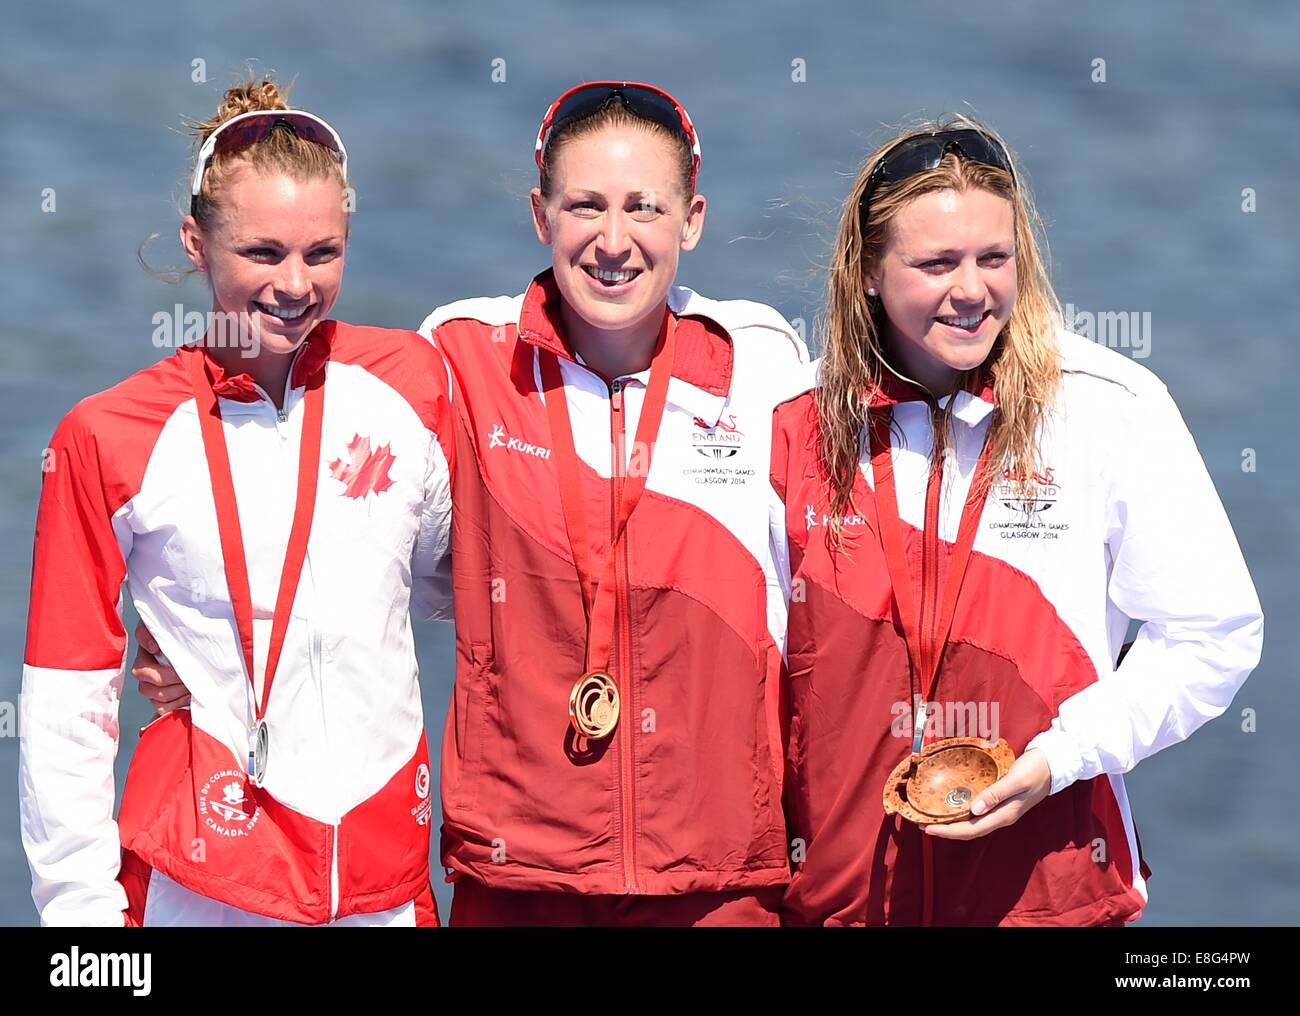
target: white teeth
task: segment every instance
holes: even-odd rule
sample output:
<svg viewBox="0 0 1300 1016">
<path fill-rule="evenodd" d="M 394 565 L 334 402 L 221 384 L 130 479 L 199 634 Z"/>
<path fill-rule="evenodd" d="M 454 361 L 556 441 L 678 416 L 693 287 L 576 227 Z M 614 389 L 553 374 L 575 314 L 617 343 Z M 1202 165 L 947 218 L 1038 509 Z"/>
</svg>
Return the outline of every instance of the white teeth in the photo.
<svg viewBox="0 0 1300 1016">
<path fill-rule="evenodd" d="M 294 320 L 302 316 L 307 308 L 305 306 L 296 310 L 291 310 L 284 308 L 273 307 L 260 303 L 257 305 L 261 310 L 283 320 Z"/>
<path fill-rule="evenodd" d="M 639 274 L 639 270 L 625 270 L 613 271 L 596 268 L 586 268 L 587 272 L 597 279 L 608 282 L 619 283 L 629 281 Z"/>
<path fill-rule="evenodd" d="M 971 329 L 977 326 L 982 320 L 984 315 L 980 314 L 970 317 L 940 317 L 938 320 L 945 324 L 956 327 Z"/>
</svg>

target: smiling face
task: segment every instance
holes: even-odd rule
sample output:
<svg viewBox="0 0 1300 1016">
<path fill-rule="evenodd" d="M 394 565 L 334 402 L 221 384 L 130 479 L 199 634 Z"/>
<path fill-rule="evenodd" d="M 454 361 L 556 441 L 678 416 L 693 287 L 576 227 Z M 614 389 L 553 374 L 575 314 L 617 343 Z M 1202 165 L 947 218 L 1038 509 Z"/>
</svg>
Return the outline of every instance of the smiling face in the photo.
<svg viewBox="0 0 1300 1016">
<path fill-rule="evenodd" d="M 871 279 L 887 314 L 889 348 L 897 358 L 902 371 L 937 395 L 951 393 L 960 374 L 983 363 L 1010 317 L 1017 290 L 1017 273 L 1014 252 L 1014 217 L 1011 202 L 988 191 L 974 188 L 961 191 L 947 190 L 926 193 L 905 204 L 896 215 L 877 271 Z"/>
<path fill-rule="evenodd" d="M 634 341 L 658 332 L 667 295 L 676 274 L 680 254 L 697 246 L 705 215 L 705 198 L 682 195 L 677 160 L 669 139 L 636 125 L 609 125 L 593 134 L 567 139 L 556 155 L 550 198 L 535 188 L 532 193 L 534 222 L 539 240 L 552 247 L 552 268 L 565 304 L 564 317 L 570 340 L 581 349 L 583 336 Z"/>
<path fill-rule="evenodd" d="M 244 168 L 232 175 L 223 189 L 219 217 L 206 234 L 189 216 L 181 226 L 181 239 L 192 262 L 209 276 L 215 311 L 240 315 L 240 323 L 260 339 L 259 356 L 282 357 L 294 352 L 319 322 L 325 319 L 339 296 L 344 266 L 347 220 L 340 181 L 326 178 L 297 179 L 284 174 L 260 174 Z"/>
</svg>

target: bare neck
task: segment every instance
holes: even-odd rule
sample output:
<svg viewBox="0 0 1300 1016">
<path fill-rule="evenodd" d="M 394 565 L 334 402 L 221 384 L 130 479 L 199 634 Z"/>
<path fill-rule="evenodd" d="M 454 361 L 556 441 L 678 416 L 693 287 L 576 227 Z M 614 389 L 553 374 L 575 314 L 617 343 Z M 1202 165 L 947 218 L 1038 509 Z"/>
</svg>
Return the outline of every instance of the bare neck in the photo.
<svg viewBox="0 0 1300 1016">
<path fill-rule="evenodd" d="M 938 361 L 906 340 L 891 341 L 891 358 L 899 372 L 906 378 L 918 384 L 927 391 L 937 400 L 952 395 L 960 386 L 965 373 Z"/>
<path fill-rule="evenodd" d="M 626 330 L 610 331 L 594 329 L 569 308 L 567 304 L 562 307 L 562 320 L 570 346 L 582 359 L 585 365 L 608 381 L 621 376 L 639 373 L 649 368 L 653 359 L 660 328 L 660 320 L 653 318 Z"/>
</svg>

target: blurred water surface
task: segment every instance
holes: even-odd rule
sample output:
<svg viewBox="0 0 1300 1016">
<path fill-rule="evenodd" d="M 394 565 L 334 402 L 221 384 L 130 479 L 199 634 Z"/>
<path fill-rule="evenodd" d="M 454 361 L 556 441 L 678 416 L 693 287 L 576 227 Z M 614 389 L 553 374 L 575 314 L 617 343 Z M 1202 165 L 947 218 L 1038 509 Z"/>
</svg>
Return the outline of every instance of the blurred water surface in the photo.
<svg viewBox="0 0 1300 1016">
<path fill-rule="evenodd" d="M 489 2 L 435 10 L 413 0 L 376 4 L 235 2 L 190 10 L 155 1 L 111 6 L 88 2 L 23 5 L 7 11 L 0 72 L 0 433 L 0 701 L 15 703 L 19 693 L 40 454 L 61 415 L 79 399 L 154 361 L 151 316 L 179 301 L 202 310 L 209 305 L 199 280 L 171 290 L 140 271 L 133 251 L 153 231 L 152 263 L 181 265 L 176 208 L 189 176 L 181 116 L 206 116 L 244 62 L 295 80 L 294 101 L 331 119 L 346 139 L 359 196 L 338 318 L 367 324 L 414 327 L 433 306 L 461 297 L 518 292 L 547 259 L 529 227 L 525 196 L 534 179 L 532 140 L 545 105 L 570 83 L 599 76 L 657 82 L 687 102 L 703 138 L 702 190 L 710 200 L 705 240 L 682 264 L 680 281 L 712 297 L 763 299 L 812 329 L 833 222 L 854 170 L 885 122 L 961 108 L 985 116 L 1019 150 L 1049 226 L 1059 295 L 1081 310 L 1151 312 L 1149 366 L 1163 378 L 1181 407 L 1232 518 L 1270 619 L 1266 657 L 1229 712 L 1186 743 L 1144 763 L 1128 780 L 1145 852 L 1154 872 L 1145 924 L 1293 924 L 1300 916 L 1296 811 L 1276 804 L 1293 798 L 1296 653 L 1297 465 L 1290 410 L 1300 317 L 1289 278 L 1300 221 L 1299 7 L 1165 2 L 1046 9 L 1040 4 L 674 3 L 626 8 Z M 36 923 L 16 821 L 17 738 L 0 738 L 0 924 Z M 433 757 L 452 682 L 450 628 L 417 628 Z M 119 782 L 148 709 L 132 691 L 123 702 Z M 54 188 L 57 212 L 41 213 L 44 189 Z M 1243 708 L 1254 709 L 1256 732 L 1242 732 Z M 1253 188 L 1257 211 L 1243 213 L 1243 188 Z M 1244 449 L 1255 449 L 1256 471 L 1242 471 Z M 205 60 L 207 82 L 192 81 L 194 61 Z M 1093 81 L 1095 59 L 1105 60 L 1106 81 Z M 444 917 L 451 888 L 437 884 Z"/>
</svg>

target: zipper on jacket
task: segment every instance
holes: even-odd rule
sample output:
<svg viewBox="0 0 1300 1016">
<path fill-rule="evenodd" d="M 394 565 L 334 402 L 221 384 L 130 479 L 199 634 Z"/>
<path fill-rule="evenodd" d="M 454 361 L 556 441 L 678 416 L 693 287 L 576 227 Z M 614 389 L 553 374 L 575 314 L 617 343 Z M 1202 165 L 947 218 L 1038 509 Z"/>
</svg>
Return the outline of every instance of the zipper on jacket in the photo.
<svg viewBox="0 0 1300 1016">
<path fill-rule="evenodd" d="M 294 352 L 286 378 L 280 407 L 277 407 L 265 389 L 254 381 L 253 386 L 258 392 L 263 400 L 269 405 L 276 415 L 277 423 L 282 424 L 287 422 L 290 409 L 289 398 L 293 388 L 292 382 L 294 369 L 306 346 L 305 342 Z"/>
<path fill-rule="evenodd" d="M 618 725 L 620 766 L 620 792 L 622 843 L 622 861 L 626 891 L 630 895 L 638 892 L 635 875 L 634 780 L 632 755 L 633 745 L 633 725 L 632 678 L 630 664 L 630 625 L 628 620 L 626 543 L 615 561 L 615 599 L 618 622 L 614 648 L 618 673 L 622 679 L 623 710 Z M 624 409 L 624 380 L 614 380 L 610 387 L 613 496 L 611 500 L 611 541 L 617 528 L 617 506 L 621 500 L 628 457 L 626 446 L 626 421 Z M 611 542 L 610 552 L 616 554 L 617 550 Z"/>
<path fill-rule="evenodd" d="M 938 575 L 938 540 L 939 510 L 944 474 L 944 458 L 934 453 L 937 439 L 935 429 L 943 421 L 937 422 L 932 408 L 932 463 L 927 485 L 925 511 L 922 537 L 922 590 L 920 623 L 922 651 L 926 657 L 921 663 L 921 674 L 928 673 L 938 661 L 934 658 L 940 649 L 933 644 L 937 619 Z M 923 697 L 929 691 L 923 687 L 919 689 Z"/>
<path fill-rule="evenodd" d="M 319 626 L 308 616 L 305 620 L 308 631 L 309 670 L 318 695 L 322 736 L 324 743 L 326 764 L 333 768 L 333 754 L 330 748 L 329 729 L 326 710 L 322 655 L 322 638 Z M 337 914 L 339 902 L 338 848 L 337 843 L 339 824 L 330 825 L 331 853 L 330 898 L 330 921 L 334 920 Z M 309 551 L 304 560 L 304 573 L 310 585 L 313 605 L 316 601 L 316 589 Z M 333 775 L 338 786 L 337 774 Z"/>
<path fill-rule="evenodd" d="M 319 627 L 308 620 L 309 636 L 309 657 L 312 677 L 317 687 L 318 699 L 320 703 L 322 732 L 325 748 L 325 756 L 332 769 L 334 757 L 330 744 L 325 697 L 322 656 L 322 638 Z M 334 920 L 337 914 L 340 898 L 337 839 L 340 826 L 336 823 L 331 826 L 331 835 L 330 920 Z M 313 597 L 315 592 L 314 578 L 311 574 L 309 554 L 306 559 L 308 574 L 312 583 Z"/>
<path fill-rule="evenodd" d="M 946 453 L 942 456 L 938 454 L 938 427 L 946 425 L 946 421 L 937 413 L 935 404 L 929 403 L 932 432 L 931 453 L 932 462 L 927 484 L 924 520 L 922 534 L 922 576 L 920 629 L 922 652 L 925 658 L 920 665 L 921 679 L 939 664 L 936 657 L 940 650 L 934 643 L 937 614 L 938 580 L 938 541 L 939 509 L 943 482 Z M 926 865 L 923 861 L 921 883 L 923 913 L 921 924 L 926 927 L 933 923 L 933 916 L 927 908 Z M 923 851 L 927 853 L 933 848 L 929 840 L 922 840 Z M 932 705 L 926 701 L 924 707 L 927 718 L 933 713 Z M 918 691 L 923 699 L 931 691 L 922 686 Z M 944 445 L 946 449 L 948 436 L 944 434 Z M 937 679 L 933 685 L 937 691 Z"/>
<path fill-rule="evenodd" d="M 333 923 L 337 917 L 339 893 L 338 888 L 338 825 L 326 825 L 327 847 L 331 857 L 330 882 L 329 892 L 330 896 L 328 923 Z"/>
<path fill-rule="evenodd" d="M 322 638 L 318 627 L 311 622 L 310 615 L 304 620 L 307 625 L 309 673 L 316 688 L 320 707 L 321 732 L 325 745 L 325 758 L 332 761 L 333 756 L 329 749 L 328 725 L 326 715 L 322 660 Z M 329 881 L 329 922 L 336 920 L 340 899 L 338 860 L 338 840 L 339 824 L 327 824 L 327 845 L 331 858 Z M 292 389 L 293 367 L 305 346 L 297 350 L 285 383 L 281 406 L 277 408 L 264 390 L 255 385 L 275 413 L 275 426 L 282 454 L 285 446 L 286 435 L 280 427 L 287 422 L 291 410 L 290 399 Z M 304 557 L 304 571 L 311 588 L 313 603 L 315 599 L 316 588 L 308 549 Z"/>
</svg>

